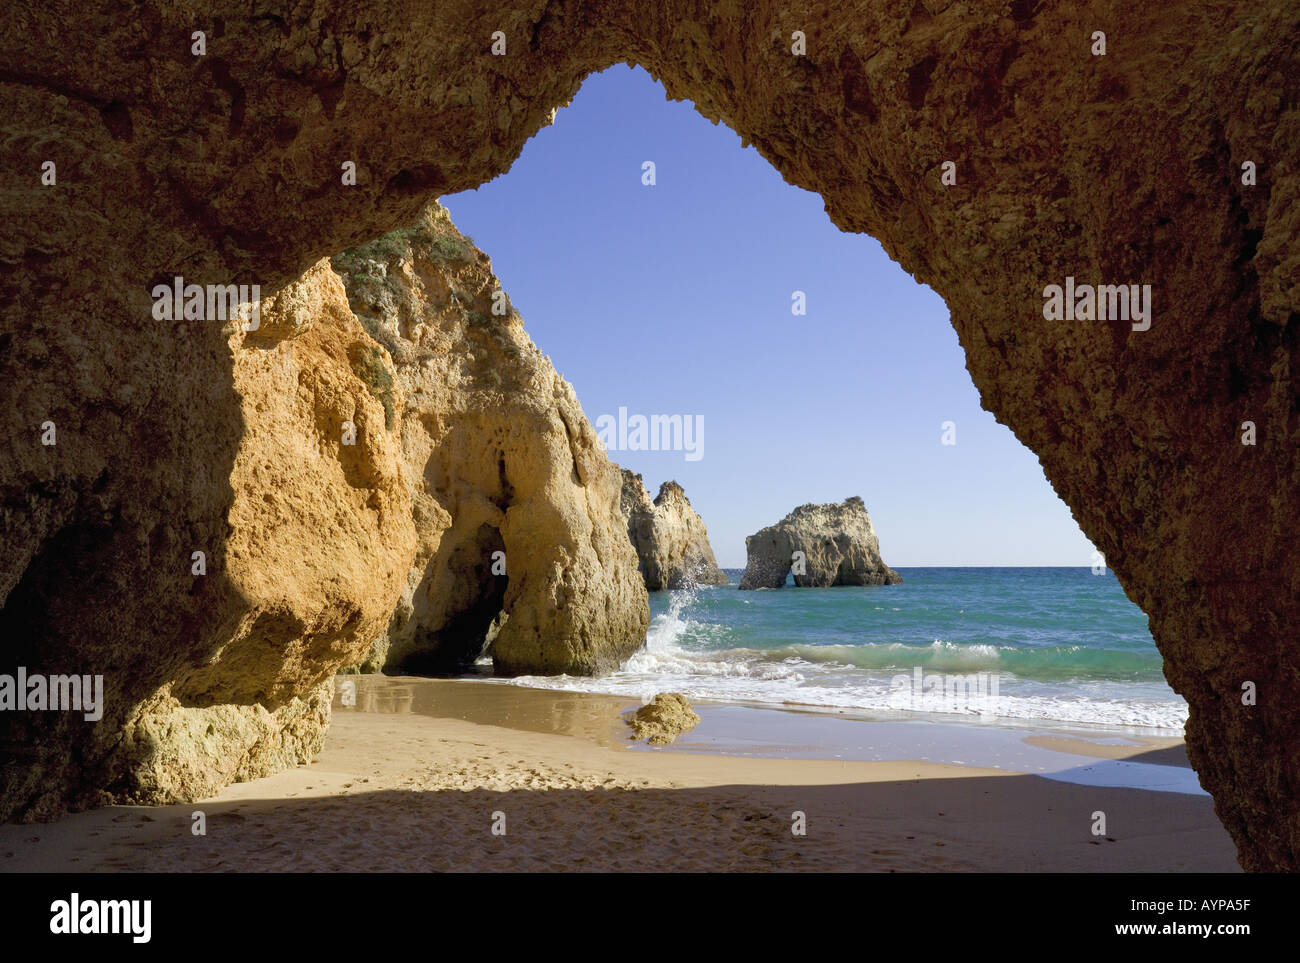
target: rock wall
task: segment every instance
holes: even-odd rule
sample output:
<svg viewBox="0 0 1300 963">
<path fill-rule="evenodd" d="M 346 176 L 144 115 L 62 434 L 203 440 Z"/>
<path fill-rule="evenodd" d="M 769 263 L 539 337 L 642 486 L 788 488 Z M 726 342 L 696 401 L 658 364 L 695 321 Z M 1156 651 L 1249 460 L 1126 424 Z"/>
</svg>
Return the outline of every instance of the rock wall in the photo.
<svg viewBox="0 0 1300 963">
<path fill-rule="evenodd" d="M 622 468 L 621 509 L 630 539 L 639 559 L 639 569 L 648 590 L 680 589 L 703 585 L 725 585 L 730 580 L 718 567 L 708 539 L 707 529 L 699 515 L 695 512 L 680 485 L 673 481 L 664 481 L 655 499 L 651 500 L 640 475 Z"/>
<path fill-rule="evenodd" d="M 154 517 L 154 556 L 189 577 L 172 605 L 130 589 L 78 608 L 78 591 L 52 574 L 62 552 L 82 552 L 85 536 L 60 534 L 9 594 L 0 616 L 11 644 L 2 672 L 103 674 L 106 693 L 104 719 L 0 713 L 6 756 L 0 784 L 0 815 L 42 818 L 99 801 L 155 803 L 201 798 L 229 784 L 309 761 L 324 743 L 335 671 L 381 651 L 389 664 L 410 671 L 449 671 L 474 661 L 491 631 L 495 672 L 590 674 L 614 667 L 642 644 L 648 624 L 647 601 L 619 509 L 621 476 L 607 459 L 571 390 L 529 340 L 481 254 L 434 204 L 415 225 L 335 258 L 342 276 L 324 259 L 260 304 L 257 325 L 226 324 L 240 431 L 232 456 L 224 540 L 174 547 L 184 520 Z M 151 619 L 146 636 L 64 640 L 57 632 L 85 631 L 123 615 Z M 110 574 L 111 558 L 80 563 L 89 589 Z M 157 644 L 171 675 L 152 677 L 140 647 Z M 85 442 L 57 420 L 52 455 Z M 189 615 L 207 634 L 187 640 L 188 624 L 169 624 L 174 614 Z M 217 479 L 197 469 L 192 485 L 210 485 Z M 211 628 L 200 620 L 204 603 L 216 609 Z M 125 527 L 105 521 L 104 539 Z M 493 314 L 494 294 L 507 311 Z"/>
<path fill-rule="evenodd" d="M 431 196 L 473 187 L 503 172 L 589 73 L 619 62 L 639 63 L 710 119 L 730 125 L 797 186 L 820 193 L 841 229 L 872 234 L 904 268 L 944 296 L 983 404 L 1039 455 L 1044 472 L 1150 621 L 1171 684 L 1189 700 L 1188 751 L 1248 869 L 1300 869 L 1300 704 L 1291 698 L 1300 616 L 1298 332 L 1300 328 L 1300 8 L 1290 2 L 1132 4 L 886 0 L 862 7 L 821 0 L 528 1 L 483 7 L 466 1 L 326 0 L 263 11 L 225 0 L 143 1 L 126 16 L 105 0 L 57 1 L 0 12 L 0 163 L 9 175 L 0 240 L 0 629 L 7 665 L 106 669 L 107 713 L 117 720 L 220 652 L 251 623 L 276 645 L 292 622 L 325 645 L 341 624 L 367 622 L 372 604 L 358 593 L 343 612 L 269 609 L 241 584 L 228 525 L 245 415 L 231 342 L 212 320 L 160 322 L 151 317 L 150 287 L 180 274 L 193 283 L 258 283 L 272 296 L 324 258 L 412 221 Z M 72 722 L 0 722 L 5 798 L 94 769 Z M 1152 284 L 1152 323 L 1045 319 L 1043 289 L 1070 277 L 1089 284 Z M 261 695 L 311 690 L 298 642 L 284 646 L 285 678 Z M 333 577 L 322 561 L 311 596 L 324 602 Z M 190 576 L 190 554 L 208 551 L 207 580 Z M 58 445 L 40 444 L 45 422 L 58 425 Z M 507 36 L 506 55 L 491 54 L 492 32 Z M 377 412 L 360 392 L 352 406 Z"/>
<path fill-rule="evenodd" d="M 854 495 L 841 504 L 808 504 L 797 507 L 781 521 L 746 538 L 747 564 L 739 586 L 741 590 L 782 588 L 793 567 L 795 585 L 801 587 L 857 586 L 902 584 L 901 576 L 885 564 L 881 556 L 876 532 L 861 498 Z"/>
<path fill-rule="evenodd" d="M 128 341 L 66 364 L 73 385 L 123 396 L 103 412 L 63 402 L 53 420 L 55 435 L 44 451 L 46 478 L 61 488 L 71 484 L 66 471 L 117 446 L 128 460 L 99 470 L 80 503 L 10 585 L 0 617 L 0 636 L 6 640 L 3 673 L 103 675 L 104 718 L 88 723 L 81 714 L 0 713 L 0 742 L 8 750 L 0 772 L 0 815 L 39 817 L 106 798 L 149 803 L 205 796 L 236 778 L 252 778 L 310 758 L 320 747 L 329 717 L 330 681 L 340 659 L 386 625 L 415 536 L 396 436 L 383 430 L 384 412 L 347 359 L 371 342 L 348 308 L 342 285 L 322 262 L 260 304 L 260 325 L 246 333 L 238 322 L 212 326 L 226 341 L 227 385 L 235 406 L 231 423 L 203 423 L 201 410 L 180 405 L 188 418 L 159 425 L 176 400 L 154 395 L 148 382 L 118 384 L 123 369 L 147 364 L 161 382 L 198 406 L 215 397 L 199 371 L 193 384 L 178 383 L 166 366 L 179 360 L 166 346 L 204 340 L 186 324 L 158 323 L 159 359 L 134 357 Z M 213 491 L 228 493 L 220 522 L 190 514 Z M 136 484 L 158 505 L 112 501 Z M 343 445 L 339 426 L 347 419 L 359 426 L 356 446 Z M 8 529 L 5 559 L 26 547 Z M 215 458 L 210 435 L 231 446 L 226 458 Z M 11 364 L 35 343 L 15 338 Z M 87 516 L 85 498 L 94 493 L 101 509 Z M 27 520 L 10 503 L 5 520 Z M 116 430 L 99 437 L 107 417 Z"/>
</svg>

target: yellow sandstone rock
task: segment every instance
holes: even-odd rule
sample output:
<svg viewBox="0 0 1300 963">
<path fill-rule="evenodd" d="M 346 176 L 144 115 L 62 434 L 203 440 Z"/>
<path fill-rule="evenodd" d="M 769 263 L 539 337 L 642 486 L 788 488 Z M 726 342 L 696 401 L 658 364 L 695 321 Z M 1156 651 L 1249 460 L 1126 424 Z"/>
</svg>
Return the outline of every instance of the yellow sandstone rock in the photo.
<svg viewBox="0 0 1300 963">
<path fill-rule="evenodd" d="M 660 693 L 649 703 L 625 716 L 625 721 L 633 730 L 632 736 L 633 740 L 646 739 L 650 745 L 667 745 L 673 743 L 678 736 L 695 728 L 701 720 L 683 695 L 676 693 Z"/>
</svg>

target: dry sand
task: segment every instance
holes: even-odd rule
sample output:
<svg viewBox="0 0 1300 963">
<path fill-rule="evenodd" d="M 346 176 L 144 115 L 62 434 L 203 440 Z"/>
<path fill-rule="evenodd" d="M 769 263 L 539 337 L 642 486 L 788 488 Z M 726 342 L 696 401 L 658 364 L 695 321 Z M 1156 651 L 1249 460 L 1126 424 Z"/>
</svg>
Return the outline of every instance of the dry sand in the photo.
<svg viewBox="0 0 1300 963">
<path fill-rule="evenodd" d="M 1234 850 L 1207 797 L 1136 789 L 1092 788 L 999 770 L 914 762 L 855 762 L 821 759 L 753 758 L 667 750 L 629 750 L 617 713 L 635 706 L 620 698 L 527 690 L 512 686 L 423 680 L 408 686 L 363 682 L 356 709 L 337 709 L 325 749 L 312 765 L 230 788 L 202 803 L 155 808 L 107 807 L 50 824 L 0 826 L 0 871 L 479 871 L 628 870 L 651 871 L 1238 871 Z M 1044 740 L 1049 748 L 1112 757 L 1139 754 L 1180 765 L 1177 741 L 1101 747 L 1067 733 Z M 1108 836 L 1092 835 L 1093 812 L 1106 812 Z M 191 833 L 195 810 L 206 814 L 206 837 Z M 796 811 L 805 814 L 806 836 L 792 833 Z"/>
</svg>

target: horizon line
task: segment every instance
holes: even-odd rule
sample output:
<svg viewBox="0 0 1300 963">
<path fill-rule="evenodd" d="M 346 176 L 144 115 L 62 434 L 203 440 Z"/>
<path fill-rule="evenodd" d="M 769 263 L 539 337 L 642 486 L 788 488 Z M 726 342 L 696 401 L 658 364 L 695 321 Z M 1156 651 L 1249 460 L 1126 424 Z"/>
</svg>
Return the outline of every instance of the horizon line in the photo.
<svg viewBox="0 0 1300 963">
<path fill-rule="evenodd" d="M 1092 565 L 1086 563 L 1080 564 L 1076 563 L 1068 565 L 1060 564 L 1049 565 L 1037 564 L 905 564 L 889 566 L 896 569 L 903 568 L 1035 568 L 1068 569 L 1080 568 L 1091 569 Z M 746 566 L 726 566 L 718 565 L 722 569 L 742 569 Z M 1105 571 L 1111 571 L 1108 565 Z"/>
</svg>

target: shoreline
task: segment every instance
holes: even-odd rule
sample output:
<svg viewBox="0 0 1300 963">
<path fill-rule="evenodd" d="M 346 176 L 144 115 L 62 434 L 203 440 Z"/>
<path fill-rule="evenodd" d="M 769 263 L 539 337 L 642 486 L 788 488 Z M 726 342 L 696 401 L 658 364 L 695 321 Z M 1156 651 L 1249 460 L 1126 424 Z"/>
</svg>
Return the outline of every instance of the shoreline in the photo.
<svg viewBox="0 0 1300 963">
<path fill-rule="evenodd" d="M 632 746 L 618 712 L 638 704 L 623 698 L 458 680 L 347 676 L 357 684 L 357 707 L 342 707 L 337 686 L 333 721 L 324 749 L 312 764 L 232 786 L 208 801 L 161 807 L 105 807 L 50 823 L 0 826 L 0 872 L 264 871 L 901 871 L 1238 872 L 1234 849 L 1205 795 L 1073 782 L 997 767 L 935 760 L 826 758 L 825 732 L 847 746 L 862 734 L 878 752 L 932 754 L 909 727 L 926 726 L 935 738 L 951 728 L 932 724 L 801 718 L 802 713 L 701 704 L 701 725 L 668 748 Z M 1014 733 L 993 746 L 977 732 L 960 748 L 1031 759 L 1056 757 L 1069 764 L 1142 766 L 1185 781 L 1189 773 L 1179 740 L 1096 739 L 1063 729 L 1038 734 Z M 781 718 L 740 717 L 758 747 L 735 745 L 737 713 L 770 713 Z M 204 813 L 207 835 L 192 834 L 194 812 Z M 1106 833 L 1092 834 L 1097 811 L 1106 813 Z M 806 835 L 792 833 L 801 812 Z"/>
<path fill-rule="evenodd" d="M 1187 720 L 1187 704 L 1164 680 L 1159 653 L 1138 610 L 1114 584 L 1084 571 L 1072 579 L 1068 569 L 995 568 L 974 570 L 958 568 L 913 569 L 911 586 L 806 588 L 739 593 L 733 584 L 651 594 L 651 625 L 644 645 L 616 671 L 598 677 L 526 676 L 514 681 L 537 688 L 593 692 L 645 699 L 657 691 L 677 691 L 692 700 L 839 711 L 875 718 L 924 718 L 965 723 L 973 713 L 995 716 L 997 724 L 1088 726 L 1182 736 Z M 1059 604 L 1066 599 L 1087 605 L 1096 619 L 1082 629 L 1060 616 Z"/>
<path fill-rule="evenodd" d="M 357 684 L 358 710 L 391 713 L 411 713 L 584 738 L 602 746 L 640 751 L 690 753 L 770 759 L 832 759 L 863 762 L 930 762 L 1040 775 L 1074 782 L 1205 795 L 1193 773 L 1170 779 L 1170 765 L 1190 772 L 1181 737 L 1159 728 L 1046 721 L 1039 723 L 1014 718 L 986 721 L 928 713 L 870 713 L 860 710 L 799 705 L 701 700 L 692 703 L 702 723 L 667 747 L 651 747 L 631 741 L 620 716 L 644 703 L 625 696 L 510 684 L 499 680 L 453 679 L 371 675 L 346 677 Z M 1091 761 L 1099 759 L 1122 765 L 1100 765 Z M 347 712 L 336 697 L 335 712 Z M 462 692 L 445 686 L 466 686 Z"/>
</svg>

